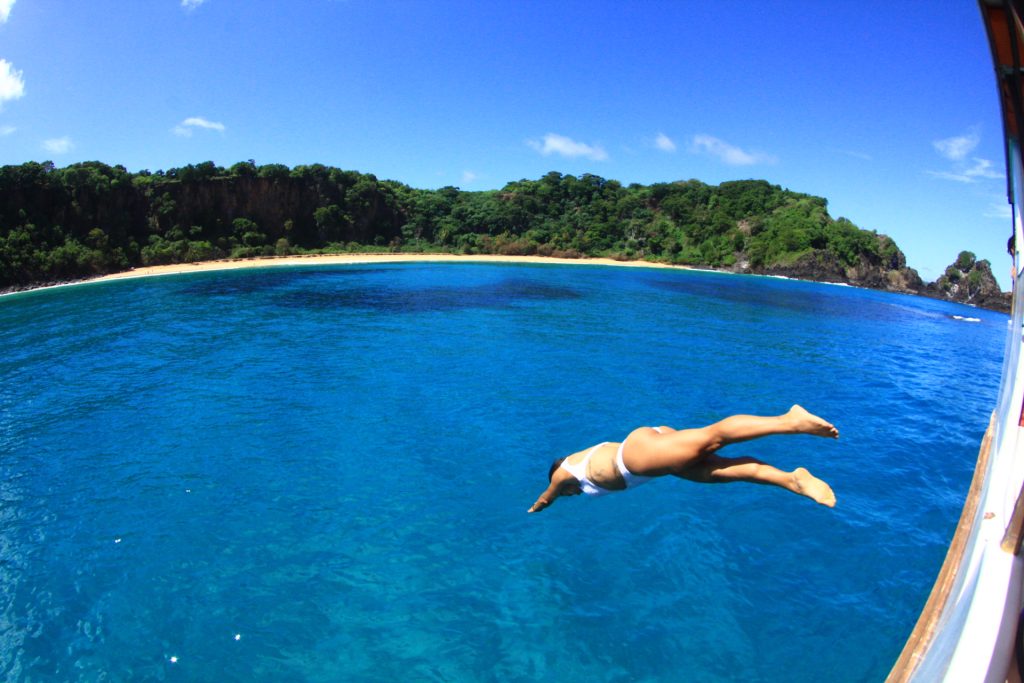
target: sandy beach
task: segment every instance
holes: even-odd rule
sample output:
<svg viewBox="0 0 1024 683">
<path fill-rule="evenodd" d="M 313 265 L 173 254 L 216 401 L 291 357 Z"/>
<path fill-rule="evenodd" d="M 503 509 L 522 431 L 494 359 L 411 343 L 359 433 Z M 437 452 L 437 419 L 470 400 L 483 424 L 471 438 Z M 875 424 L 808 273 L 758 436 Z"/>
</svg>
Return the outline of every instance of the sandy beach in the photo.
<svg viewBox="0 0 1024 683">
<path fill-rule="evenodd" d="M 375 263 L 440 262 L 459 262 L 463 263 L 480 262 L 529 263 L 581 265 L 612 265 L 617 266 L 674 269 L 690 269 L 690 267 L 641 261 L 622 261 L 606 258 L 580 258 L 574 259 L 533 256 L 432 254 L 336 254 L 248 258 L 143 267 L 68 284 L 185 273 L 259 267 L 271 267 L 305 265 L 345 265 Z"/>
</svg>

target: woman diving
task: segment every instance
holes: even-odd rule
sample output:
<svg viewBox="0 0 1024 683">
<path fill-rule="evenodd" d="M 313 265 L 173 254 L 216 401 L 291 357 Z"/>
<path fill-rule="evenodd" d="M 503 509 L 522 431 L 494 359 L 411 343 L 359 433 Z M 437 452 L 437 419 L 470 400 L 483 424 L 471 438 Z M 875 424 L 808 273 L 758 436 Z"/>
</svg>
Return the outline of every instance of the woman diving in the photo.
<svg viewBox="0 0 1024 683">
<path fill-rule="evenodd" d="M 669 427 L 641 427 L 632 431 L 622 443 L 606 442 L 556 460 L 549 470 L 549 486 L 529 509 L 530 513 L 541 511 L 561 496 L 585 494 L 597 496 L 632 488 L 653 478 L 670 475 L 702 483 L 724 483 L 740 481 L 777 486 L 806 497 L 828 507 L 834 507 L 836 499 L 831 487 L 802 467 L 786 472 L 751 457 L 728 458 L 718 455 L 718 450 L 727 445 L 776 434 L 806 434 L 837 439 L 838 431 L 833 425 L 795 404 L 786 414 L 775 416 L 735 415 L 701 428 L 677 430 Z"/>
</svg>

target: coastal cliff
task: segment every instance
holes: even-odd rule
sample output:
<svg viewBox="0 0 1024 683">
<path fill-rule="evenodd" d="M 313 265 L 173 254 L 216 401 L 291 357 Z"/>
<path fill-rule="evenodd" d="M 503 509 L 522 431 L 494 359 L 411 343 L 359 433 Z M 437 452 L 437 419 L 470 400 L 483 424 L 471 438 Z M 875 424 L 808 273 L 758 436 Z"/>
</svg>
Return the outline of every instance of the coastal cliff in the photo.
<svg viewBox="0 0 1024 683">
<path fill-rule="evenodd" d="M 789 263 L 757 268 L 745 268 L 740 271 L 824 282 L 837 282 L 862 287 L 904 293 L 919 294 L 926 286 L 916 270 L 907 267 L 904 254 L 897 247 L 884 259 L 872 253 L 860 253 L 853 264 L 844 264 L 831 252 L 824 250 L 815 250 L 802 254 Z M 886 236 L 878 235 L 879 242 L 890 239 Z"/>
<path fill-rule="evenodd" d="M 906 266 L 902 258 L 896 263 L 881 263 L 862 257 L 861 263 L 853 267 L 844 267 L 830 253 L 818 251 L 802 255 L 791 264 L 758 269 L 746 268 L 731 269 L 737 272 L 772 275 L 823 282 L 843 283 L 866 288 L 924 296 L 1004 312 L 1011 311 L 1011 294 L 1000 289 L 987 260 L 977 260 L 973 253 L 964 250 L 936 282 L 925 283 L 915 269 Z"/>
<path fill-rule="evenodd" d="M 716 186 L 693 180 L 628 186 L 587 173 L 579 177 L 552 172 L 538 179 L 509 182 L 501 190 L 469 192 L 450 186 L 426 191 L 366 174 L 316 164 L 291 168 L 279 164 L 257 165 L 252 160 L 224 168 L 208 162 L 163 171 L 130 173 L 123 167 L 88 161 L 59 169 L 49 162 L 0 167 L 0 290 L 23 288 L 122 271 L 136 267 L 233 258 L 370 251 L 579 257 L 594 256 L 784 276 L 918 294 L 1008 311 L 1008 297 L 999 292 L 988 263 L 963 254 L 938 282 L 925 285 L 892 238 L 829 215 L 827 199 L 788 190 L 761 180 L 730 181 Z"/>
<path fill-rule="evenodd" d="M 1001 291 L 991 269 L 990 261 L 978 260 L 972 252 L 962 250 L 954 263 L 949 266 L 938 280 L 925 286 L 919 293 L 927 296 L 1007 312 L 1011 310 L 1011 294 Z"/>
</svg>

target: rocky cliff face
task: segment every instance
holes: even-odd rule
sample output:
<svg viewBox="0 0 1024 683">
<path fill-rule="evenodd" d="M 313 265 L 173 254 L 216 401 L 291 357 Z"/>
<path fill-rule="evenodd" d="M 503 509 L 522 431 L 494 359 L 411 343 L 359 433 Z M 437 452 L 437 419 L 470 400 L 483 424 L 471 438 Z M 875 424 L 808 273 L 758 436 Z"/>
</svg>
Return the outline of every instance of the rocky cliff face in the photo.
<svg viewBox="0 0 1024 683">
<path fill-rule="evenodd" d="M 992 273 L 989 260 L 977 260 L 974 254 L 968 251 L 963 251 L 938 280 L 925 286 L 919 293 L 936 298 L 963 303 L 1005 312 L 1010 311 L 1011 294 L 1002 292 Z"/>
<path fill-rule="evenodd" d="M 873 262 L 861 255 L 858 263 L 852 266 L 843 265 L 834 254 L 818 249 L 801 256 L 790 264 L 759 268 L 747 268 L 744 272 L 749 272 L 825 282 L 841 282 L 861 287 L 906 293 L 918 293 L 925 285 L 915 269 L 905 267 L 905 263 L 895 264 L 886 264 Z"/>
<path fill-rule="evenodd" d="M 374 180 L 363 180 L 351 187 L 291 178 L 232 177 L 211 179 L 201 183 L 185 183 L 169 184 L 160 189 L 168 196 L 170 208 L 160 223 L 220 227 L 209 232 L 223 232 L 237 218 L 251 219 L 273 241 L 284 236 L 300 244 L 322 245 L 329 241 L 373 244 L 378 239 L 385 243 L 399 235 L 404 218 L 394 206 L 390 206 Z M 332 205 L 338 207 L 339 218 L 330 230 L 316 224 L 315 208 Z"/>
<path fill-rule="evenodd" d="M 971 305 L 1003 312 L 1010 312 L 1011 294 L 1001 290 L 992 273 L 988 260 L 977 260 L 973 253 L 964 251 L 936 282 L 925 283 L 914 268 L 907 268 L 904 255 L 898 250 L 889 259 L 875 259 L 862 255 L 854 266 L 844 265 L 832 252 L 815 250 L 804 254 L 789 264 L 752 268 L 743 259 L 739 260 L 735 271 L 825 282 L 840 282 L 867 288 L 918 295 Z"/>
</svg>

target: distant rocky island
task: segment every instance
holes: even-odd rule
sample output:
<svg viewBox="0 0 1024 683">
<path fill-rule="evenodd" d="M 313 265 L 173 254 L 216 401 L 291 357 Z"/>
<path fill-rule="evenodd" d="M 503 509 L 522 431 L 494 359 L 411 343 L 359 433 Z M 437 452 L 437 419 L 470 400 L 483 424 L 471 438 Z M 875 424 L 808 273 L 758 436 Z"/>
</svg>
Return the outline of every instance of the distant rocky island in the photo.
<svg viewBox="0 0 1024 683">
<path fill-rule="evenodd" d="M 906 267 L 902 252 L 890 263 L 877 263 L 865 258 L 859 266 L 845 268 L 825 253 L 817 251 L 802 256 L 792 264 L 756 269 L 745 267 L 738 268 L 737 272 L 768 274 L 824 282 L 839 282 L 867 288 L 918 295 L 976 306 L 1002 312 L 1011 311 L 1011 293 L 1002 291 L 993 274 L 989 260 L 978 260 L 972 252 L 962 251 L 939 279 L 932 283 L 925 283 L 915 269 Z"/>
<path fill-rule="evenodd" d="M 925 285 L 924 289 L 916 292 L 931 297 L 950 300 L 1004 312 L 1011 311 L 1011 294 L 1000 289 L 992 273 L 989 260 L 977 260 L 973 252 L 963 251 L 954 262 L 936 282 Z"/>
<path fill-rule="evenodd" d="M 1000 291 L 987 262 L 963 251 L 937 282 L 925 284 L 891 238 L 829 215 L 825 198 L 794 192 L 761 180 L 732 181 L 713 186 L 694 180 L 629 186 L 593 175 L 575 176 L 552 172 L 537 180 L 514 180 L 499 190 L 469 192 L 451 186 L 427 191 L 367 174 L 319 165 L 258 165 L 250 160 L 225 168 L 208 162 L 162 171 L 129 173 L 124 167 L 89 161 L 59 168 L 49 162 L 0 167 L 0 291 L 93 277 L 143 266 L 248 257 L 361 252 L 529 255 L 574 258 L 593 256 L 646 261 L 831 282 L 934 297 L 1008 312 L 1010 295 Z"/>
</svg>

